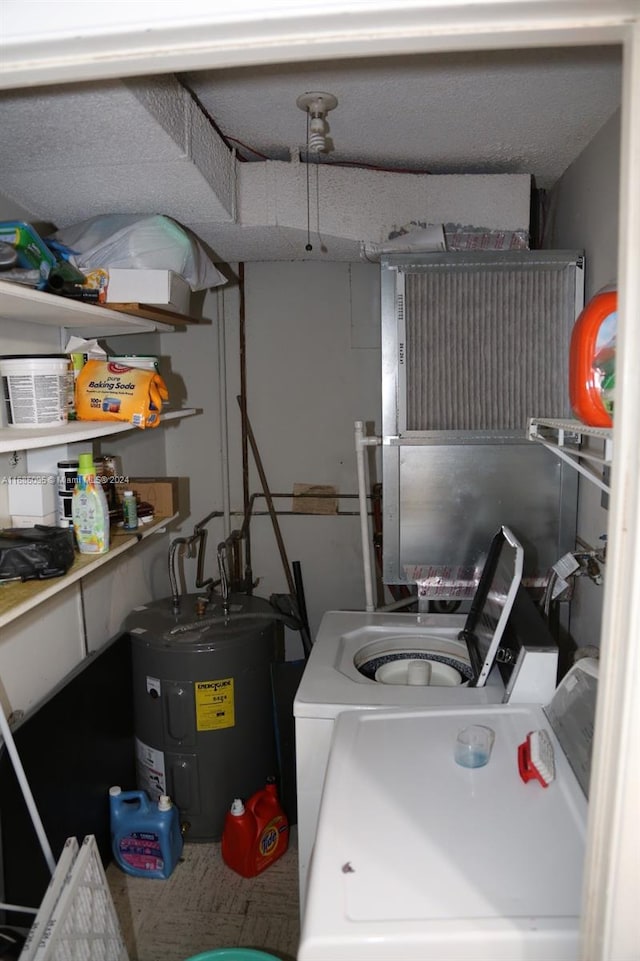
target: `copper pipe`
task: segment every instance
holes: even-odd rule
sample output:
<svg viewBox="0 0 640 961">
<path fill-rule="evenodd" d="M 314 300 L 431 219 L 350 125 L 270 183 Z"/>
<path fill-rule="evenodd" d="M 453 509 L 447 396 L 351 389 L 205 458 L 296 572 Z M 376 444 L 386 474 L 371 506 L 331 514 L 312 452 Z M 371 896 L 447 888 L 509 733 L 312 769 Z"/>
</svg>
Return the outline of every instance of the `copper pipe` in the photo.
<svg viewBox="0 0 640 961">
<path fill-rule="evenodd" d="M 246 361 L 246 310 L 245 287 L 245 266 L 242 261 L 239 265 L 239 338 L 240 360 L 240 395 L 239 400 L 241 416 L 242 472 L 243 490 L 243 504 L 245 517 L 249 512 L 249 480 L 247 390 Z M 250 534 L 248 524 L 244 533 L 245 557 L 245 580 L 247 584 L 252 585 Z"/>
</svg>

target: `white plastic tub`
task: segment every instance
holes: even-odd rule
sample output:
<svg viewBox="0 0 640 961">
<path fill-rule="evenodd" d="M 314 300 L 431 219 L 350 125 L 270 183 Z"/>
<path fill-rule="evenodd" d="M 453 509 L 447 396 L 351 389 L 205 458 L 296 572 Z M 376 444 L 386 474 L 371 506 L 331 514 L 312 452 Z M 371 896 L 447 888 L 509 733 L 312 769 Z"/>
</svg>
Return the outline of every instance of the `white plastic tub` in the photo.
<svg viewBox="0 0 640 961">
<path fill-rule="evenodd" d="M 109 362 L 117 363 L 121 365 L 139 369 L 152 370 L 159 373 L 158 357 L 151 355 L 123 355 L 111 356 L 108 357 Z"/>
<path fill-rule="evenodd" d="M 68 379 L 69 361 L 67 355 L 16 355 L 0 357 L 0 374 L 3 378 L 4 395 L 9 417 L 9 426 L 21 428 L 54 426 L 66 423 L 68 416 Z"/>
</svg>

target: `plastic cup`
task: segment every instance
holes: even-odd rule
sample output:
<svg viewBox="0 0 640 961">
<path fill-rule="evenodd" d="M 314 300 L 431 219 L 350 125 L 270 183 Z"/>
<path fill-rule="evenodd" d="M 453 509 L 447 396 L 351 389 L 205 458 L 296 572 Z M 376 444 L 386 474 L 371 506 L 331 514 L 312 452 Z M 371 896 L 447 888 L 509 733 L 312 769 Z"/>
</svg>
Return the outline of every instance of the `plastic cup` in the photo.
<svg viewBox="0 0 640 961">
<path fill-rule="evenodd" d="M 475 768 L 483 766 L 488 763 L 495 738 L 495 733 L 491 728 L 483 725 L 472 725 L 460 731 L 457 736 L 455 744 L 455 760 L 459 765 L 469 768 Z"/>
</svg>

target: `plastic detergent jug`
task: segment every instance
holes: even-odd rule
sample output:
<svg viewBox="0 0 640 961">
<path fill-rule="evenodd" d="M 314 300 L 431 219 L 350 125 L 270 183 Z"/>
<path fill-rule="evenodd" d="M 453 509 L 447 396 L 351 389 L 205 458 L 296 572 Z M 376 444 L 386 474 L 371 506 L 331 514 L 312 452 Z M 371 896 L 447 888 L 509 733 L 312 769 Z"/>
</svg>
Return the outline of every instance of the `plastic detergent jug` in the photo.
<svg viewBox="0 0 640 961">
<path fill-rule="evenodd" d="M 72 497 L 71 509 L 75 536 L 80 553 L 93 554 L 103 554 L 109 551 L 109 511 L 105 493 L 100 482 L 96 478 L 96 474 L 92 453 L 79 454 L 78 474 Z"/>
<path fill-rule="evenodd" d="M 145 791 L 133 791 L 123 792 L 119 786 L 112 786 L 109 791 L 112 849 L 115 860 L 123 871 L 133 876 L 166 879 L 171 875 L 182 853 L 183 844 L 178 811 L 168 796 L 162 794 L 156 803 L 151 803 Z"/>
<path fill-rule="evenodd" d="M 265 787 L 256 793 L 244 805 L 241 799 L 235 798 L 226 817 L 222 835 L 221 850 L 223 859 L 228 866 L 245 878 L 252 877 L 260 873 L 277 859 L 284 854 L 288 846 L 289 830 L 288 821 L 279 801 L 275 782 L 270 778 Z"/>
<path fill-rule="evenodd" d="M 572 333 L 570 349 L 570 400 L 574 415 L 587 425 L 598 427 L 612 427 L 614 399 L 617 315 L 617 290 L 603 289 L 592 298 L 578 317 Z"/>
</svg>

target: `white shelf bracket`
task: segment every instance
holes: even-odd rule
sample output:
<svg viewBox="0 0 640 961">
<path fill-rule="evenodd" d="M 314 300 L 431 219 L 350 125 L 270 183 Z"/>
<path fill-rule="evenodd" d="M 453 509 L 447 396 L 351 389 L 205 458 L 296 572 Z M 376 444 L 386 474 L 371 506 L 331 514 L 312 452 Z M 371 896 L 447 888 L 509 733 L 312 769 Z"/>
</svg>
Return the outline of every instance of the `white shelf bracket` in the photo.
<svg viewBox="0 0 640 961">
<path fill-rule="evenodd" d="M 528 427 L 528 436 L 529 440 L 539 443 L 560 459 L 567 463 L 579 473 L 606 493 L 610 493 L 610 486 L 592 469 L 584 465 L 583 461 L 594 463 L 604 467 L 610 466 L 613 453 L 613 445 L 610 429 L 589 427 L 577 421 L 568 421 L 553 419 L 531 418 Z M 601 455 L 579 449 L 583 435 L 595 437 L 603 441 L 603 451 Z M 568 447 L 569 443 L 577 445 L 577 447 Z M 567 434 L 574 440 L 567 441 Z"/>
</svg>

